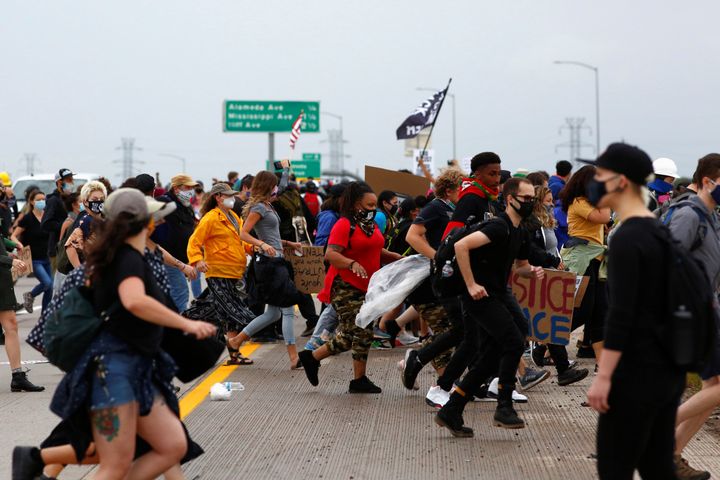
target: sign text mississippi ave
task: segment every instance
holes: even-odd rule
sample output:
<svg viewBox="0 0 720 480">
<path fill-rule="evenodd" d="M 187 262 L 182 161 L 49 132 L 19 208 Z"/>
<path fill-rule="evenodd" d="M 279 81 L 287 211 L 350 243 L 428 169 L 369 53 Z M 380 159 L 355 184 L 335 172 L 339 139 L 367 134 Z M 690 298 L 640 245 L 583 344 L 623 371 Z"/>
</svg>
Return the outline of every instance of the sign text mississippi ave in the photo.
<svg viewBox="0 0 720 480">
<path fill-rule="evenodd" d="M 304 111 L 304 120 L 301 127 L 303 133 L 316 133 L 320 131 L 320 111 L 319 102 L 285 101 L 241 101 L 229 100 L 224 102 L 224 131 L 231 132 L 290 132 L 294 121 L 300 113 L 300 110 Z"/>
</svg>

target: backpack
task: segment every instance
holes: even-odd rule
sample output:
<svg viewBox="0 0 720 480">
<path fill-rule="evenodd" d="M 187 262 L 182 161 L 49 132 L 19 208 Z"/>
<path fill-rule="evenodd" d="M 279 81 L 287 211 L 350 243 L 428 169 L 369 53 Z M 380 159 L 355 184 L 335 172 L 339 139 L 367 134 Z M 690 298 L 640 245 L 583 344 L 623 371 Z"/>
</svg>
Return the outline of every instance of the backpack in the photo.
<svg viewBox="0 0 720 480">
<path fill-rule="evenodd" d="M 73 369 L 92 341 L 100 331 L 104 322 L 108 320 L 110 315 L 119 309 L 120 305 L 118 300 L 107 310 L 98 315 L 91 300 L 91 289 L 81 286 L 72 289 L 65 295 L 63 303 L 47 318 L 44 337 L 45 355 L 52 364 L 67 372 Z"/>
<path fill-rule="evenodd" d="M 700 247 L 703 243 L 707 234 L 708 226 L 705 212 L 696 204 L 688 200 L 683 200 L 672 204 L 660 218 L 662 222 L 666 226 L 670 224 L 673 215 L 679 208 L 687 207 L 691 208 L 699 216 L 700 224 L 697 236 L 690 249 L 691 252 Z"/>
<path fill-rule="evenodd" d="M 64 275 L 67 275 L 74 269 L 68 258 L 65 245 L 74 230 L 73 226 L 74 222 L 69 226 L 67 227 L 62 237 L 57 243 L 56 264 L 57 265 L 56 270 Z"/>
<path fill-rule="evenodd" d="M 681 243 L 673 238 L 668 227 L 663 226 L 658 236 L 666 247 L 667 271 L 665 275 L 666 289 L 665 299 L 666 310 L 669 314 L 664 322 L 656 322 L 656 328 L 661 344 L 670 355 L 671 359 L 676 366 L 686 371 L 701 371 L 715 349 L 717 331 L 714 304 L 714 293 L 701 262 L 695 259 L 690 250 L 683 247 Z"/>
<path fill-rule="evenodd" d="M 470 216 L 464 227 L 457 227 L 450 231 L 438 247 L 431 266 L 430 280 L 433 292 L 437 298 L 441 299 L 453 297 L 460 295 L 465 290 L 465 285 L 455 257 L 455 245 L 457 241 L 473 233 L 480 231 L 485 227 L 492 222 L 501 222 L 508 234 L 510 233 L 504 220 L 495 217 L 479 223 L 474 223 L 475 216 Z M 444 269 L 452 271 L 443 272 Z M 450 269 L 444 268 L 449 265 Z"/>
</svg>

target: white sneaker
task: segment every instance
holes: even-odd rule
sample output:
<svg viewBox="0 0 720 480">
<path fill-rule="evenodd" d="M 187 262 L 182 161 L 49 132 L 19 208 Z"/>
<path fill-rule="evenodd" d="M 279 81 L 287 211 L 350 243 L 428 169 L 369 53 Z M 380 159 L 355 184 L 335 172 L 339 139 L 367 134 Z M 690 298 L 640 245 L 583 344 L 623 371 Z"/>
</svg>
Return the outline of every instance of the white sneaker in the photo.
<svg viewBox="0 0 720 480">
<path fill-rule="evenodd" d="M 398 369 L 401 373 L 401 376 L 404 372 L 405 366 L 405 360 L 403 359 L 399 361 L 398 360 L 397 365 Z M 416 380 L 413 387 L 413 390 L 419 390 L 419 385 L 417 381 L 418 380 Z M 408 353 L 413 350 L 412 349 L 408 349 L 407 351 Z"/>
<path fill-rule="evenodd" d="M 402 331 L 397 337 L 397 339 L 402 345 L 406 346 L 414 344 L 419 342 L 419 338 L 414 336 L 406 331 Z"/>
<path fill-rule="evenodd" d="M 439 386 L 432 386 L 429 390 L 426 396 L 426 403 L 431 406 L 435 408 L 441 408 L 449 401 L 450 393 L 445 391 Z"/>
<path fill-rule="evenodd" d="M 495 377 L 492 381 L 488 388 L 487 397 L 497 399 L 498 397 L 498 392 L 499 378 Z M 519 393 L 515 390 L 513 390 L 512 397 L 513 402 L 518 403 L 528 403 L 528 397 Z"/>
</svg>

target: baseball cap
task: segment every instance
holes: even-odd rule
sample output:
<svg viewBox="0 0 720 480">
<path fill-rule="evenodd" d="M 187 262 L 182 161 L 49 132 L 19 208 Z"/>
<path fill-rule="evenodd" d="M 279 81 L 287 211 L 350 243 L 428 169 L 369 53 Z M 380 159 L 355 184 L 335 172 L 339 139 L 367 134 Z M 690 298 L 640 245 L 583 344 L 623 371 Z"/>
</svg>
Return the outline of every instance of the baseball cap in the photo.
<svg viewBox="0 0 720 480">
<path fill-rule="evenodd" d="M 155 187 L 155 182 L 154 178 L 150 175 L 146 173 L 142 173 L 135 177 L 137 189 L 144 193 L 147 192 L 152 193 Z"/>
<path fill-rule="evenodd" d="M 170 214 L 177 209 L 177 204 L 174 202 L 162 202 L 148 196 L 145 196 L 148 212 L 155 222 L 157 222 L 165 217 Z"/>
<path fill-rule="evenodd" d="M 214 185 L 208 193 L 208 195 L 213 196 L 219 194 L 231 196 L 236 194 L 237 192 L 232 189 L 227 183 L 223 182 L 219 182 Z"/>
<path fill-rule="evenodd" d="M 141 220 L 148 219 L 149 215 L 148 203 L 145 196 L 138 189 L 132 188 L 119 188 L 109 195 L 105 201 L 103 210 L 105 217 L 109 220 L 117 219 L 121 213 L 129 213 L 133 220 Z"/>
<path fill-rule="evenodd" d="M 626 176 L 631 181 L 639 185 L 644 185 L 647 179 L 653 172 L 653 164 L 651 159 L 646 152 L 635 146 L 623 143 L 614 143 L 609 145 L 605 151 L 594 161 L 584 160 L 578 160 L 584 163 L 594 165 Z"/>
<path fill-rule="evenodd" d="M 57 181 L 65 178 L 71 176 L 75 175 L 71 170 L 66 168 L 61 168 L 55 175 L 55 181 Z"/>
<path fill-rule="evenodd" d="M 194 181 L 191 177 L 185 174 L 180 174 L 171 178 L 171 187 L 186 186 L 193 187 L 197 185 L 198 183 Z"/>
</svg>

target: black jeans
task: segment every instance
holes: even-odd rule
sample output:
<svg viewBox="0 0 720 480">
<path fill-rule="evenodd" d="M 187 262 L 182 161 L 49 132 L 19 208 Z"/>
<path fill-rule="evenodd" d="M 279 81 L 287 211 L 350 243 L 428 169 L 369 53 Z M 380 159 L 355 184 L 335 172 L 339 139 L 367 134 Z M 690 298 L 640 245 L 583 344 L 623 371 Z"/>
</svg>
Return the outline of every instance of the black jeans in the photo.
<svg viewBox="0 0 720 480">
<path fill-rule="evenodd" d="M 459 345 L 462 341 L 464 333 L 462 322 L 462 312 L 459 297 L 454 299 L 444 300 L 436 300 L 443 306 L 447 313 L 451 326 L 449 330 L 435 337 L 431 343 L 417 350 L 419 361 L 424 365 L 428 363 L 443 353 Z"/>
<path fill-rule="evenodd" d="M 638 365 L 637 361 L 623 358 L 613 376 L 611 389 L 608 401 L 610 408 L 608 412 L 599 416 L 597 438 L 598 471 L 600 479 L 631 480 L 636 468 L 643 479 L 676 479 L 673 460 L 676 413 L 685 384 L 685 374 L 670 367 Z"/>
<path fill-rule="evenodd" d="M 599 342 L 604 339 L 604 325 L 608 307 L 607 290 L 606 282 L 599 279 L 599 271 L 601 263 L 598 259 L 593 259 L 587 269 L 584 275 L 589 277 L 589 281 L 585 295 L 580 306 L 574 310 L 572 324 L 572 331 L 576 330 L 581 325 L 585 324 L 584 337 L 584 343 L 590 344 Z"/>
<path fill-rule="evenodd" d="M 318 315 L 316 311 L 314 302 L 313 297 L 309 294 L 303 294 L 299 303 L 298 304 L 298 308 L 303 318 L 305 319 L 307 326 L 314 327 L 317 323 L 318 319 Z"/>
<path fill-rule="evenodd" d="M 459 386 L 466 392 L 473 394 L 485 380 L 499 371 L 499 382 L 502 387 L 512 390 L 515 384 L 515 375 L 524 347 L 524 341 L 527 330 L 527 321 L 519 309 L 515 310 L 510 303 L 506 293 L 502 295 L 494 295 L 478 301 L 473 300 L 465 293 L 462 298 L 462 307 L 464 331 L 464 338 L 454 355 L 444 374 L 438 379 L 438 385 L 448 392 L 453 383 L 469 365 L 469 370 Z"/>
</svg>

